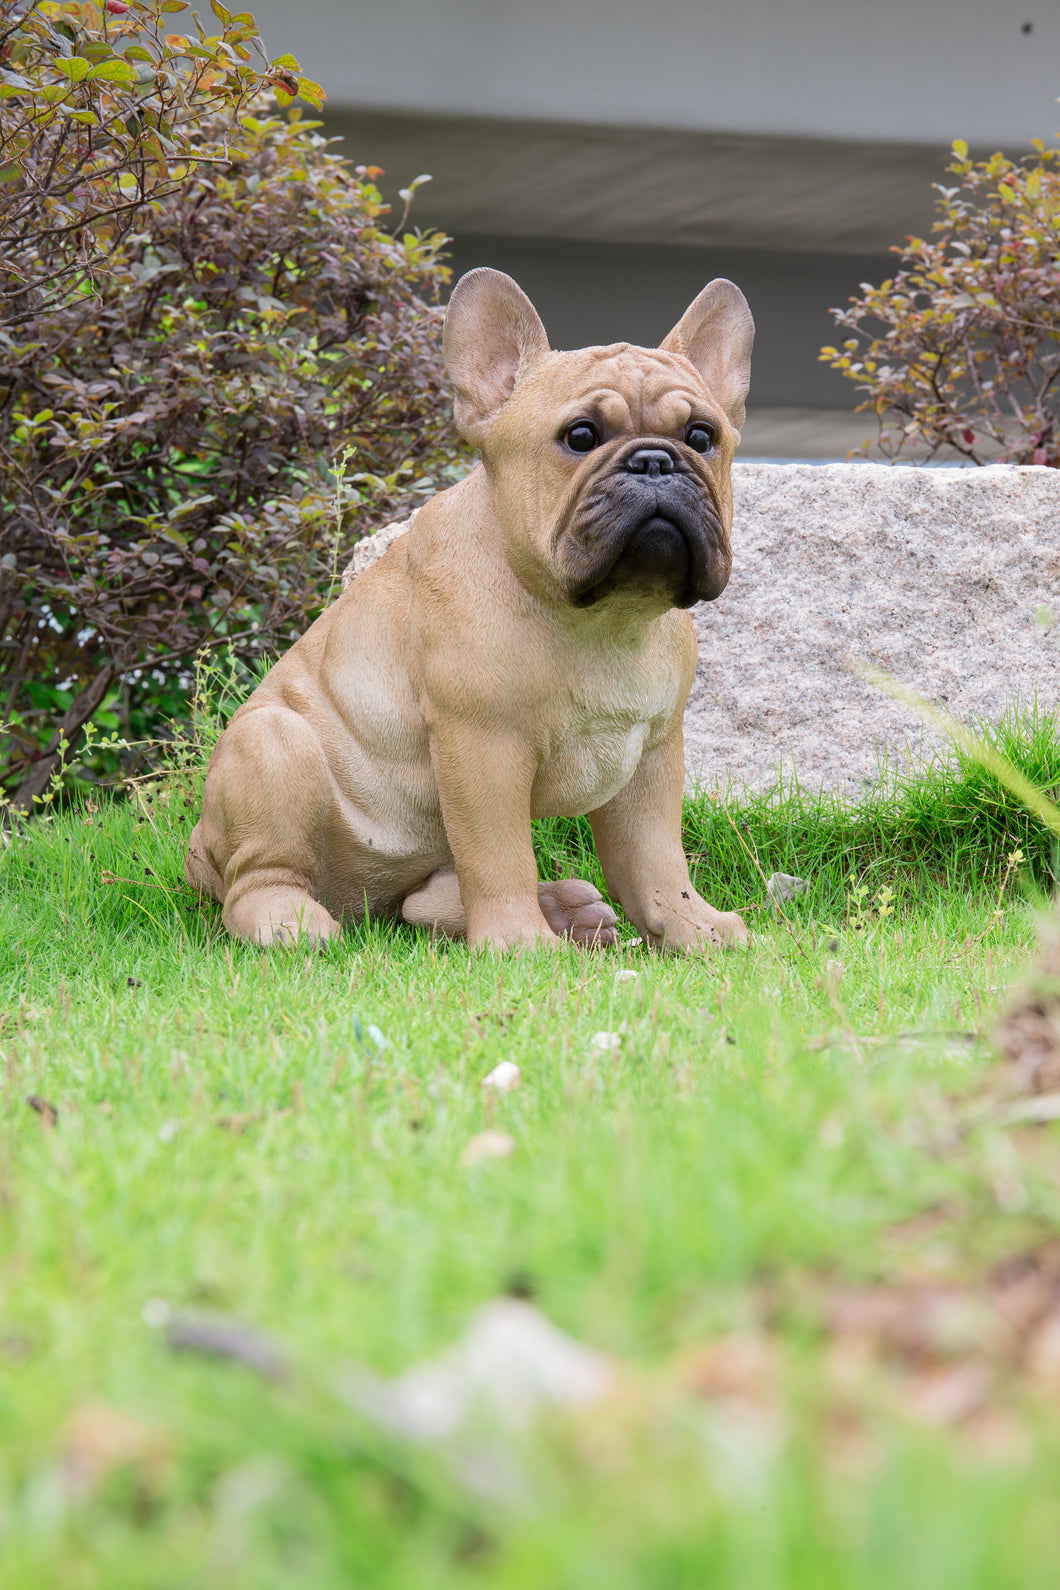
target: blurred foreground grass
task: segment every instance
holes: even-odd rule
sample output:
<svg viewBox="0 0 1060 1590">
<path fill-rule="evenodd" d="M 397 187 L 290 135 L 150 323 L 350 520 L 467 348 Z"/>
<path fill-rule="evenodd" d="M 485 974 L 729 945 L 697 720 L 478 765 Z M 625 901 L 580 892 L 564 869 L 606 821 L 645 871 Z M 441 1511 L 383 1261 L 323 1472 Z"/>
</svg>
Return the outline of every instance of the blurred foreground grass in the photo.
<svg viewBox="0 0 1060 1590">
<path fill-rule="evenodd" d="M 704 961 L 662 961 L 631 945 L 596 957 L 565 950 L 499 960 L 373 923 L 318 954 L 263 955 L 232 943 L 179 881 L 196 798 L 178 777 L 138 800 L 57 815 L 16 839 L 0 860 L 0 1583 L 18 1590 L 57 1587 L 615 1587 L 619 1589 L 1053 1586 L 1060 1553 L 1060 1354 L 1006 1324 L 1023 1277 L 1047 1278 L 1060 1234 L 1060 1129 L 995 1102 L 994 1016 L 1032 956 L 1037 904 L 1057 867 L 1049 839 L 973 769 L 942 762 L 852 809 L 800 796 L 690 801 L 686 826 L 702 889 L 714 904 L 749 907 L 754 946 Z M 477 1304 L 511 1290 L 620 1365 L 620 1391 L 576 1420 L 550 1419 L 526 1444 L 517 1499 L 497 1502 L 461 1482 L 443 1454 L 381 1437 L 341 1394 L 347 1364 L 393 1375 L 458 1338 Z M 235 1318 L 270 1334 L 293 1366 L 278 1384 L 225 1359 L 172 1352 L 153 1325 L 161 1305 Z M 1048 788 L 1060 781 L 1054 723 L 1010 725 L 1008 750 Z M 582 870 L 583 824 L 547 824 L 538 833 L 542 871 Z M 762 884 L 772 870 L 806 877 L 812 889 L 775 916 Z M 467 1146 L 487 1128 L 510 1139 L 510 1153 L 467 1164 Z M 502 1059 L 521 1067 L 521 1087 L 499 1096 L 481 1080 Z"/>
</svg>

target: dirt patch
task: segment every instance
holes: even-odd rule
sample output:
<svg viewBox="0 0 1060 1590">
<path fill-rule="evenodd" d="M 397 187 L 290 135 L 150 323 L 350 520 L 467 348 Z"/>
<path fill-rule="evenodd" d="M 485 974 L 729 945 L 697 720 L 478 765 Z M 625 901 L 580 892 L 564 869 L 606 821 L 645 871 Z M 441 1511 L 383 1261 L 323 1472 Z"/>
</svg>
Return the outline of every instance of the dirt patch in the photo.
<svg viewBox="0 0 1060 1590">
<path fill-rule="evenodd" d="M 1007 1092 L 1040 1095 L 1060 1093 L 1060 921 L 1053 921 L 1043 932 L 1041 951 L 1026 980 L 1016 991 L 997 1029 L 996 1042 L 1008 1069 L 1003 1081 Z"/>
</svg>

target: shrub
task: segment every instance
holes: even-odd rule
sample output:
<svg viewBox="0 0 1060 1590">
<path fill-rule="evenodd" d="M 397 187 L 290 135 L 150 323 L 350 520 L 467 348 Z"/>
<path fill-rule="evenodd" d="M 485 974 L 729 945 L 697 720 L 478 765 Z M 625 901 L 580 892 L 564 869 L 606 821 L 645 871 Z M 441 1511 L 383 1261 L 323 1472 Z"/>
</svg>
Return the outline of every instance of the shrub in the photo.
<svg viewBox="0 0 1060 1590">
<path fill-rule="evenodd" d="M 201 647 L 224 641 L 247 661 L 294 638 L 336 590 L 342 538 L 387 520 L 445 479 L 455 463 L 440 355 L 438 291 L 447 280 L 441 234 L 389 233 L 373 167 L 351 169 L 295 109 L 284 118 L 261 96 L 248 101 L 242 88 L 270 83 L 288 102 L 299 85 L 292 63 L 241 76 L 252 19 L 222 11 L 224 34 L 201 45 L 206 54 L 235 50 L 232 85 L 214 63 L 205 75 L 194 45 L 161 37 L 162 17 L 180 0 L 134 0 L 119 37 L 160 58 L 176 109 L 156 135 L 170 144 L 154 168 L 141 143 L 130 151 L 121 132 L 102 154 L 121 193 L 135 176 L 136 205 L 108 219 L 102 188 L 73 266 L 69 232 L 54 229 L 44 194 L 30 210 L 21 246 L 8 239 L 0 269 L 9 312 L 0 334 L 0 554 L 0 711 L 8 721 L 0 777 L 24 806 L 48 786 L 59 747 L 90 719 L 137 734 L 158 733 L 164 716 L 180 710 L 193 659 Z M 21 45 L 17 76 L 35 86 L 0 99 L 0 135 L 9 149 L 15 129 L 39 125 L 38 86 L 57 69 L 53 40 Z M 89 5 L 37 6 L 79 59 L 90 59 L 95 43 L 116 50 L 114 25 Z M 42 157 L 38 146 L 0 191 L 0 207 L 25 204 Z M 136 140 L 157 114 L 149 94 L 129 120 Z M 353 461 L 336 487 L 331 461 L 348 449 Z"/>
<path fill-rule="evenodd" d="M 907 442 L 924 441 L 933 452 L 949 448 L 972 461 L 1060 466 L 1060 276 L 1060 151 L 1035 142 L 1035 154 L 1015 162 L 998 153 L 981 162 L 970 159 L 965 143 L 957 141 L 949 171 L 958 179 L 955 187 L 939 187 L 938 214 L 930 241 L 913 237 L 896 250 L 902 268 L 877 288 L 866 284 L 847 309 L 832 311 L 838 325 L 852 334 L 840 348 L 824 347 L 821 357 L 857 384 L 865 398 L 858 411 L 874 410 L 879 419 L 881 451 L 893 458 Z"/>
</svg>

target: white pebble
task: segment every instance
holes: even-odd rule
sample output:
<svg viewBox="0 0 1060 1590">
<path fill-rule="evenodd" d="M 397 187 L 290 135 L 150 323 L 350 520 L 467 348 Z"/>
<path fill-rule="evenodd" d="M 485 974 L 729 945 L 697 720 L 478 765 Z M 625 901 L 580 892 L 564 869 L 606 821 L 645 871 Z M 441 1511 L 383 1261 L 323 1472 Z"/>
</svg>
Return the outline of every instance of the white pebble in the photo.
<svg viewBox="0 0 1060 1590">
<path fill-rule="evenodd" d="M 481 1085 L 485 1088 L 493 1088 L 501 1092 L 508 1092 L 519 1086 L 521 1082 L 521 1072 L 519 1066 L 510 1061 L 502 1061 L 484 1078 Z"/>
<path fill-rule="evenodd" d="M 618 1053 L 622 1043 L 622 1035 L 618 1032 L 601 1031 L 594 1034 L 590 1040 L 590 1045 L 593 1049 L 607 1053 Z"/>
<path fill-rule="evenodd" d="M 766 888 L 767 895 L 775 902 L 781 902 L 789 900 L 809 890 L 810 886 L 809 882 L 797 876 L 780 873 L 772 873 L 767 881 Z"/>
</svg>

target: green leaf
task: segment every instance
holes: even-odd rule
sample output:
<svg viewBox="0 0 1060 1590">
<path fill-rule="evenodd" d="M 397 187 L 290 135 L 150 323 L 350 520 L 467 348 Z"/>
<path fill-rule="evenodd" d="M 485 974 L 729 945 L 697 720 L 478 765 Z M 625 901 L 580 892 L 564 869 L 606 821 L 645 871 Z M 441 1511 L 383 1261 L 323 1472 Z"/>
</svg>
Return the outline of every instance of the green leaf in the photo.
<svg viewBox="0 0 1060 1590">
<path fill-rule="evenodd" d="M 13 165 L 0 168 L 0 183 L 9 183 L 19 180 L 21 174 L 20 167 Z"/>
<path fill-rule="evenodd" d="M 227 24 L 231 19 L 231 14 L 220 2 L 220 0 L 210 0 L 210 7 L 214 14 L 222 23 Z"/>
<path fill-rule="evenodd" d="M 163 13 L 177 13 L 187 8 L 188 0 L 164 0 L 161 9 Z"/>
<path fill-rule="evenodd" d="M 273 83 L 272 88 L 277 104 L 281 108 L 286 108 L 294 103 L 295 96 L 291 94 L 278 83 Z"/>
<path fill-rule="evenodd" d="M 122 60 L 112 59 L 92 68 L 87 77 L 86 81 L 96 81 L 113 82 L 128 86 L 134 85 L 138 80 L 138 75 L 136 69 Z"/>
<path fill-rule="evenodd" d="M 141 61 L 154 64 L 154 59 L 146 49 L 138 45 L 130 45 L 125 52 L 125 60 Z"/>
<path fill-rule="evenodd" d="M 962 160 L 967 158 L 969 146 L 965 140 L 961 139 L 954 139 L 952 146 L 953 152 Z"/>
<path fill-rule="evenodd" d="M 298 84 L 299 96 L 312 105 L 318 110 L 322 109 L 326 94 L 321 85 L 306 78 L 298 78 Z"/>
<path fill-rule="evenodd" d="M 290 72 L 299 73 L 301 69 L 299 61 L 292 54 L 285 54 L 276 58 L 271 62 L 271 66 L 280 68 Z"/>
<path fill-rule="evenodd" d="M 75 84 L 80 82 L 91 70 L 91 63 L 85 58 L 78 56 L 73 56 L 65 59 L 58 59 L 53 63 L 56 69 L 63 73 Z"/>
</svg>

